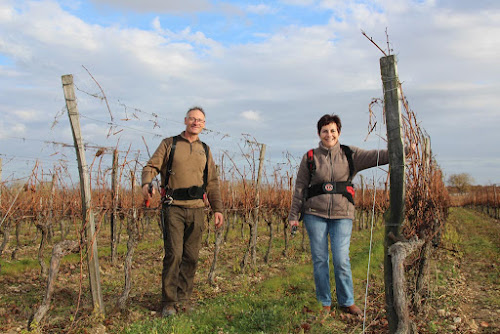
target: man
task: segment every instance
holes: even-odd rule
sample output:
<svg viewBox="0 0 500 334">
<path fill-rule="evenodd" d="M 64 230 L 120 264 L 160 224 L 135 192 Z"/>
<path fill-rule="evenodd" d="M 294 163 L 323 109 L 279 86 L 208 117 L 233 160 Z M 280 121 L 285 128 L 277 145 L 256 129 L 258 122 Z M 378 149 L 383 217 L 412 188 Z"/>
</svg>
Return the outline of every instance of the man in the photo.
<svg viewBox="0 0 500 334">
<path fill-rule="evenodd" d="M 165 254 L 163 262 L 162 279 L 162 317 L 171 316 L 182 310 L 186 311 L 191 308 L 189 301 L 191 296 L 201 242 L 205 216 L 204 212 L 206 195 L 214 213 L 215 227 L 220 228 L 223 224 L 222 203 L 217 172 L 210 150 L 198 137 L 205 125 L 205 113 L 201 107 L 194 107 L 189 109 L 184 120 L 186 128 L 180 135 L 164 139 L 143 169 L 142 176 L 142 190 L 145 200 L 150 199 L 155 189 L 149 186 L 156 174 L 161 173 L 162 204 L 162 223 Z"/>
</svg>

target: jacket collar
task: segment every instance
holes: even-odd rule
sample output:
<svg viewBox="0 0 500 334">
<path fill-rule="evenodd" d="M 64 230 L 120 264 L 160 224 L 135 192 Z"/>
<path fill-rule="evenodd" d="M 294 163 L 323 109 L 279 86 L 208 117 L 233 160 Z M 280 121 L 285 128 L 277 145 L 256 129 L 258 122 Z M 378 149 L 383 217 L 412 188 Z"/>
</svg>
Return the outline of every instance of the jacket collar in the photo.
<svg viewBox="0 0 500 334">
<path fill-rule="evenodd" d="M 189 142 L 189 141 L 185 136 L 185 131 L 183 131 L 180 133 L 180 137 L 185 141 Z M 194 142 L 193 140 L 193 144 L 195 142 L 201 142 L 200 137 L 199 139 L 199 135 L 198 137 Z"/>
<path fill-rule="evenodd" d="M 335 154 L 339 152 L 340 150 L 340 144 L 337 140 L 337 142 L 332 148 L 328 148 L 323 145 L 321 141 L 319 143 L 319 147 L 320 151 L 324 154 L 331 154 L 331 153 Z"/>
</svg>

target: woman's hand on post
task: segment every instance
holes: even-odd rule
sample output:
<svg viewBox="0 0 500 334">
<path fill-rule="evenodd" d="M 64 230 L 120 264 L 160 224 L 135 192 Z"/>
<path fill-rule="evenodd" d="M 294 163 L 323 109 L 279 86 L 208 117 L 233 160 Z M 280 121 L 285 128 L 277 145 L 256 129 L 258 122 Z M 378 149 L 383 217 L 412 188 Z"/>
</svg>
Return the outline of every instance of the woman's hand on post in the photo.
<svg viewBox="0 0 500 334">
<path fill-rule="evenodd" d="M 214 224 L 217 229 L 223 226 L 224 220 L 223 214 L 219 212 L 215 212 L 214 215 Z"/>
</svg>

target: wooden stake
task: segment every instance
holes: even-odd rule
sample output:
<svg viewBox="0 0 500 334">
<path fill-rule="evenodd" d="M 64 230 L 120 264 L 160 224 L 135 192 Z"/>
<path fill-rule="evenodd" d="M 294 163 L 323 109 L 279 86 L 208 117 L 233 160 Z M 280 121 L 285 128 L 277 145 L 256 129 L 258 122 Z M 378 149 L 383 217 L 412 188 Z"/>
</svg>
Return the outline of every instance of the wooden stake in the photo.
<svg viewBox="0 0 500 334">
<path fill-rule="evenodd" d="M 80 177 L 80 182 L 82 205 L 82 215 L 84 222 L 87 246 L 87 258 L 89 273 L 89 280 L 92 297 L 94 312 L 99 315 L 104 315 L 104 305 L 101 291 L 99 267 L 97 243 L 97 236 L 95 230 L 94 216 L 91 207 L 91 191 L 88 167 L 86 161 L 85 152 L 80 127 L 79 113 L 77 106 L 73 83 L 73 75 L 64 75 L 62 78 L 63 89 L 75 146 Z"/>
<path fill-rule="evenodd" d="M 391 234 L 398 238 L 400 234 L 400 228 L 402 224 L 404 216 L 405 185 L 404 150 L 402 137 L 400 97 L 399 83 L 395 55 L 380 58 L 381 73 L 383 82 L 385 115 L 387 128 L 388 145 L 390 178 L 390 206 L 389 210 L 386 214 L 385 225 L 385 249 L 384 270 L 385 286 L 386 308 L 389 325 L 389 333 L 395 333 L 401 320 L 398 315 L 395 309 L 394 299 L 395 297 L 393 272 L 391 258 L 388 249 L 395 242 L 387 236 Z"/>
<path fill-rule="evenodd" d="M 111 261 L 114 265 L 116 263 L 117 243 L 117 217 L 118 195 L 118 152 L 116 148 L 113 153 L 112 176 L 112 207 L 110 220 L 111 236 Z"/>
<path fill-rule="evenodd" d="M 264 158 L 266 149 L 266 144 L 260 144 L 261 148 L 260 150 L 259 163 L 257 179 L 256 188 L 256 200 L 255 207 L 253 211 L 254 230 L 252 244 L 252 252 L 251 254 L 252 264 L 255 268 L 256 264 L 256 250 L 257 246 L 258 226 L 259 217 L 260 197 L 260 187 L 262 176 L 262 171 L 264 162 Z"/>
</svg>

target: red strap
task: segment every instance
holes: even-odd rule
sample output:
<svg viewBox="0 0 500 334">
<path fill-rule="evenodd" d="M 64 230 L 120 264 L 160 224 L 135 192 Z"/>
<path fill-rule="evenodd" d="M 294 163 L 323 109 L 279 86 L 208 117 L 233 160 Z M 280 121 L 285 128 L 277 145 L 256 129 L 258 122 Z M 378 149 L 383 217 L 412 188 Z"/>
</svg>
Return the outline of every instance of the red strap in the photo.
<svg viewBox="0 0 500 334">
<path fill-rule="evenodd" d="M 307 162 L 310 175 L 312 176 L 312 174 L 314 171 L 314 162 L 313 153 L 313 149 L 310 149 L 307 153 Z"/>
</svg>

